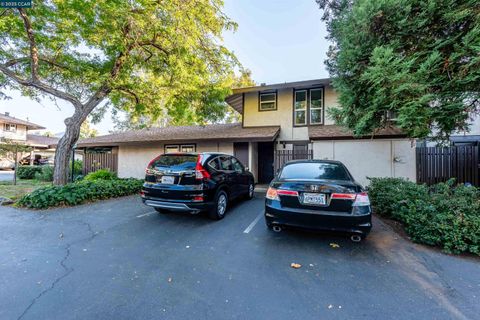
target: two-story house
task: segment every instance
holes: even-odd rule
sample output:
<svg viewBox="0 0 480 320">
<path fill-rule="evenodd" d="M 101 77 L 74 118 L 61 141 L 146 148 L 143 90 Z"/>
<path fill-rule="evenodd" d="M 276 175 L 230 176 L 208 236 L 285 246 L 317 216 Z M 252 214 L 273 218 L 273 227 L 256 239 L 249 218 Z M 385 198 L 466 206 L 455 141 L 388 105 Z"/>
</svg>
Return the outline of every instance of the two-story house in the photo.
<svg viewBox="0 0 480 320">
<path fill-rule="evenodd" d="M 12 117 L 8 112 L 4 113 L 4 114 L 0 113 L 0 140 L 4 141 L 7 140 L 22 143 L 26 143 L 27 139 L 27 135 L 29 130 L 35 130 L 46 129 L 39 125 L 23 120 Z"/>
<path fill-rule="evenodd" d="M 119 177 L 143 177 L 145 168 L 150 160 L 157 155 L 164 152 L 184 151 L 188 152 L 215 151 L 233 154 L 243 162 L 254 174 L 258 183 L 267 183 L 272 179 L 276 169 L 285 161 L 297 158 L 334 159 L 344 162 L 358 181 L 364 184 L 368 183 L 367 177 L 405 177 L 415 181 L 415 144 L 398 130 L 394 128 L 382 130 L 373 136 L 354 138 L 351 133 L 336 125 L 328 116 L 327 109 L 337 106 L 337 95 L 331 85 L 330 79 L 313 80 L 234 89 L 232 95 L 226 98 L 226 102 L 242 115 L 242 123 L 199 126 L 156 128 L 118 133 L 79 141 L 78 146 L 85 149 L 85 164 L 89 169 L 103 167 L 108 167 L 118 172 Z M 106 158 L 110 159 L 104 163 L 99 163 Z"/>
</svg>

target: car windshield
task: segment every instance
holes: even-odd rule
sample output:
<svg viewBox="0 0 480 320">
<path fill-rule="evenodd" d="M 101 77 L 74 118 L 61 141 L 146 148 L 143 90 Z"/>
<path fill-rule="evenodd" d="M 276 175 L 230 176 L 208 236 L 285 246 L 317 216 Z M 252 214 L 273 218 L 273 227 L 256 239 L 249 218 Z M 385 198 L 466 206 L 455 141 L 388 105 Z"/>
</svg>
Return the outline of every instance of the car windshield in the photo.
<svg viewBox="0 0 480 320">
<path fill-rule="evenodd" d="M 195 155 L 162 155 L 154 161 L 151 165 L 152 168 L 168 168 L 172 170 L 176 170 L 180 171 L 187 170 L 194 170 L 196 166 L 197 158 L 199 158 Z"/>
<path fill-rule="evenodd" d="M 351 180 L 346 170 L 343 165 L 334 163 L 303 162 L 295 163 L 289 164 L 284 167 L 281 172 L 280 179 L 296 179 L 300 180 L 304 179 L 309 180 L 313 179 L 330 180 Z"/>
</svg>

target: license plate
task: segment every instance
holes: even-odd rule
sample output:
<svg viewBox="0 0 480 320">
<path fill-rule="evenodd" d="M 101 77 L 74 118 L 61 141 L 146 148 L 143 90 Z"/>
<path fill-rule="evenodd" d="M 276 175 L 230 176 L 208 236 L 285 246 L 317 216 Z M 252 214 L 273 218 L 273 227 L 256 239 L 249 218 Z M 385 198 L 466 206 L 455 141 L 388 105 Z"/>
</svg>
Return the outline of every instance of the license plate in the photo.
<svg viewBox="0 0 480 320">
<path fill-rule="evenodd" d="M 326 199 L 325 194 L 313 193 L 304 193 L 303 196 L 303 203 L 306 204 L 321 205 L 325 205 L 326 203 Z"/>
<path fill-rule="evenodd" d="M 174 184 L 175 178 L 174 176 L 162 176 L 161 181 L 162 184 Z"/>
</svg>

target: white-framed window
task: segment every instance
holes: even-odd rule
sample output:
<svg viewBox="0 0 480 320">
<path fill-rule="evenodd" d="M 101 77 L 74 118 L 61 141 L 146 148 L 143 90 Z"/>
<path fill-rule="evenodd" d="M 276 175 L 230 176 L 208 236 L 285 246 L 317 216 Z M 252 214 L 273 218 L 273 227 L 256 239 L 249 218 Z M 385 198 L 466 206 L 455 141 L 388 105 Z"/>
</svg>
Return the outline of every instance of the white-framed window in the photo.
<svg viewBox="0 0 480 320">
<path fill-rule="evenodd" d="M 195 152 L 195 145 L 193 144 L 189 144 L 187 145 L 181 145 L 181 151 L 184 152 Z"/>
<path fill-rule="evenodd" d="M 17 125 L 15 124 L 5 123 L 4 126 L 4 131 L 11 132 L 16 132 L 17 128 Z"/>
<path fill-rule="evenodd" d="M 165 153 L 184 152 L 195 152 L 196 150 L 196 145 L 194 144 L 168 144 L 164 146 L 164 151 Z"/>
<path fill-rule="evenodd" d="M 260 93 L 259 96 L 259 111 L 269 111 L 276 110 L 277 108 L 277 104 L 276 106 L 277 100 L 277 93 L 275 92 L 272 92 L 268 93 Z"/>
<path fill-rule="evenodd" d="M 310 92 L 310 124 L 322 124 L 323 122 L 323 89 L 319 88 L 320 89 L 311 89 Z"/>
<path fill-rule="evenodd" d="M 306 125 L 307 123 L 307 90 L 297 90 L 299 91 L 295 91 L 294 104 L 294 125 Z"/>
</svg>

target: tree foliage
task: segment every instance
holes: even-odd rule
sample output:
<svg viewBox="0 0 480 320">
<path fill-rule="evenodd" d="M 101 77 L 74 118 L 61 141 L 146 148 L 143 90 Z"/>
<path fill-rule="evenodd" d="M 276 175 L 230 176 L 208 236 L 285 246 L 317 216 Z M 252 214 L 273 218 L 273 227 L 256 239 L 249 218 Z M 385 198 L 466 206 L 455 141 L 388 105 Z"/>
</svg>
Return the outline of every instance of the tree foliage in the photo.
<svg viewBox="0 0 480 320">
<path fill-rule="evenodd" d="M 155 118 L 167 113 L 171 118 L 180 121 L 193 116 L 197 119 L 214 119 L 222 115 L 224 108 L 220 102 L 229 92 L 233 79 L 233 68 L 237 60 L 221 43 L 222 31 L 237 27 L 222 11 L 223 0 L 50 0 L 36 2 L 31 9 L 7 9 L 0 13 L 0 90 L 7 87 L 20 90 L 25 95 L 32 97 L 43 95 L 66 100 L 75 107 L 74 115 L 65 120 L 66 128 L 65 135 L 59 141 L 55 161 L 55 184 L 66 183 L 68 156 L 80 133 L 80 126 L 95 108 L 106 100 L 115 108 L 134 114 L 147 114 Z"/>
<path fill-rule="evenodd" d="M 471 117 L 480 110 L 480 2 L 474 0 L 316 0 L 325 13 L 323 18 L 327 23 L 329 38 L 333 43 L 329 50 L 326 63 L 332 77 L 334 86 L 339 93 L 340 108 L 333 110 L 332 115 L 337 122 L 353 130 L 357 134 L 368 134 L 389 124 L 386 114 L 393 111 L 397 119 L 396 124 L 411 137 L 425 137 L 432 134 L 439 138 L 445 138 L 455 130 L 466 130 Z"/>
</svg>

